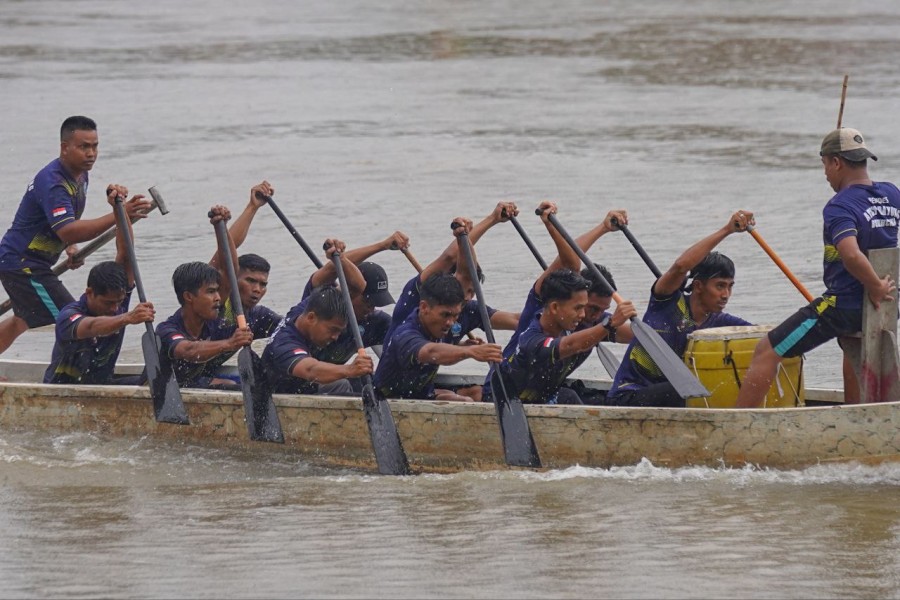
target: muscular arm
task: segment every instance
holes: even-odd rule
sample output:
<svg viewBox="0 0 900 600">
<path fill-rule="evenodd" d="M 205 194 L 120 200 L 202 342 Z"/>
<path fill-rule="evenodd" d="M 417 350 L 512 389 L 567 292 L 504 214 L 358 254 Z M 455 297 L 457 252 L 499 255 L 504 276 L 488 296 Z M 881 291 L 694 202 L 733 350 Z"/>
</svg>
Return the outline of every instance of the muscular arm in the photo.
<svg viewBox="0 0 900 600">
<path fill-rule="evenodd" d="M 179 360 L 195 363 L 204 363 L 223 353 L 237 351 L 241 346 L 235 343 L 233 338 L 225 340 L 210 340 L 182 341 L 175 346 L 173 352 L 173 357 Z"/>
<path fill-rule="evenodd" d="M 499 330 L 516 330 L 521 313 L 512 313 L 512 312 L 497 310 L 490 318 L 492 328 Z"/>
<path fill-rule="evenodd" d="M 576 354 L 590 350 L 600 342 L 606 339 L 608 335 L 608 330 L 603 326 L 598 324 L 592 327 L 573 333 L 562 338 L 559 345 L 559 349 L 560 357 L 564 359 Z"/>
<path fill-rule="evenodd" d="M 460 346 L 444 343 L 433 343 L 424 344 L 417 354 L 417 361 L 422 364 L 453 365 L 458 363 L 467 358 L 473 356 L 471 351 L 474 346 Z"/>
<path fill-rule="evenodd" d="M 96 337 L 103 337 L 111 335 L 117 332 L 130 323 L 128 313 L 120 315 L 93 317 L 84 317 L 78 322 L 76 330 L 76 339 L 86 339 Z"/>
<path fill-rule="evenodd" d="M 56 235 L 67 245 L 89 241 L 100 235 L 115 224 L 115 216 L 112 214 L 108 214 L 94 219 L 79 219 L 67 224 L 56 231 Z"/>
<path fill-rule="evenodd" d="M 846 270 L 863 285 L 870 299 L 877 308 L 881 301 L 885 299 L 890 291 L 889 278 L 880 278 L 865 255 L 858 246 L 857 238 L 851 235 L 843 238 L 837 243 L 836 247 Z"/>
<path fill-rule="evenodd" d="M 317 359 L 310 357 L 299 361 L 292 369 L 291 374 L 295 377 L 316 383 L 327 384 L 356 375 L 351 363 L 339 365 L 317 360 Z"/>
</svg>

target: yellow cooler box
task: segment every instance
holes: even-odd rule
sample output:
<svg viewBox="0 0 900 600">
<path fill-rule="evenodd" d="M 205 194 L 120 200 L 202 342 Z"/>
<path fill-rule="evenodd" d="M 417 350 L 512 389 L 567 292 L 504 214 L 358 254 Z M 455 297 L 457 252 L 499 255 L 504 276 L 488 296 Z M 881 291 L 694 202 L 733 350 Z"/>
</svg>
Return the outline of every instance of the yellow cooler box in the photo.
<svg viewBox="0 0 900 600">
<path fill-rule="evenodd" d="M 686 402 L 687 407 L 702 408 L 731 408 L 735 406 L 739 387 L 750 364 L 757 343 L 773 327 L 758 325 L 701 329 L 689 334 L 684 359 L 687 366 L 711 393 L 710 398 L 689 398 Z M 804 406 L 804 389 L 802 375 L 802 356 L 783 360 L 765 400 L 765 408 Z"/>
</svg>

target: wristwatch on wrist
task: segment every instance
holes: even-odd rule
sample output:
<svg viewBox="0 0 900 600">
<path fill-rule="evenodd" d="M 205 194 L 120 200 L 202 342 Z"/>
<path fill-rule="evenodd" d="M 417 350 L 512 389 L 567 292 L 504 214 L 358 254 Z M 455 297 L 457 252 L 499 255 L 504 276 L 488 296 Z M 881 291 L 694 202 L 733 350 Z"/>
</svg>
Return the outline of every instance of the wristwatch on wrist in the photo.
<svg viewBox="0 0 900 600">
<path fill-rule="evenodd" d="M 616 342 L 616 329 L 611 323 L 611 315 L 607 315 L 598 323 L 603 326 L 606 330 L 608 335 L 607 340 L 611 342 Z"/>
</svg>

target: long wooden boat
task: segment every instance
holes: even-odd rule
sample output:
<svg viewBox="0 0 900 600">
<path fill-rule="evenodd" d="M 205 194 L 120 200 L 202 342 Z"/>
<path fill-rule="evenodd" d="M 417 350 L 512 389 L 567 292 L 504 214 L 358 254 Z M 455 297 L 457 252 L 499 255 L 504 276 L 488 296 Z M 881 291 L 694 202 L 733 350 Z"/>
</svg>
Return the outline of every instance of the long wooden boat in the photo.
<svg viewBox="0 0 900 600">
<path fill-rule="evenodd" d="M 900 460 L 900 402 L 840 406 L 838 390 L 806 389 L 807 403 L 821 406 L 751 410 L 692 408 L 678 409 L 577 406 L 526 406 L 526 412 L 545 468 L 561 468 L 577 465 L 599 467 L 632 465 L 646 458 L 656 465 L 674 467 L 693 465 L 740 467 L 747 464 L 776 468 L 800 468 L 822 462 L 845 461 L 879 462 Z M 276 395 L 275 400 L 285 435 L 284 445 L 250 441 L 244 421 L 241 393 L 183 389 L 183 397 L 192 425 L 186 426 L 156 423 L 148 388 L 132 386 L 67 386 L 38 384 L 44 365 L 30 362 L 2 360 L 0 374 L 10 380 L 0 383 L 0 431 L 26 430 L 94 432 L 111 436 L 150 436 L 210 445 L 237 445 L 261 452 L 294 454 L 301 458 L 325 464 L 375 470 L 375 463 L 359 398 Z M 470 469 L 500 469 L 505 467 L 494 408 L 491 404 L 392 400 L 391 406 L 406 453 L 415 472 L 443 472 Z M 135 373 L 137 365 L 124 368 Z"/>
</svg>

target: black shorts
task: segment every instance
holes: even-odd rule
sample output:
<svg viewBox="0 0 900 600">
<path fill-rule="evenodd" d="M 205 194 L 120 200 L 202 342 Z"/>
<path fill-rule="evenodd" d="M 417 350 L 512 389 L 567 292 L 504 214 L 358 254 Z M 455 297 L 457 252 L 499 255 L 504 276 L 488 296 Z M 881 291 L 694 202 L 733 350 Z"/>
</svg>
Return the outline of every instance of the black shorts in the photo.
<svg viewBox="0 0 900 600">
<path fill-rule="evenodd" d="M 44 270 L 20 269 L 22 270 L 0 271 L 0 282 L 8 295 L 11 302 L 14 314 L 25 321 L 30 328 L 34 328 L 53 324 L 61 308 L 75 300 L 56 275 L 49 270 Z"/>
<path fill-rule="evenodd" d="M 841 309 L 834 307 L 834 297 L 819 297 L 798 311 L 768 333 L 769 342 L 777 354 L 784 358 L 798 357 L 832 339 L 861 331 L 862 325 L 862 310 Z"/>
</svg>

